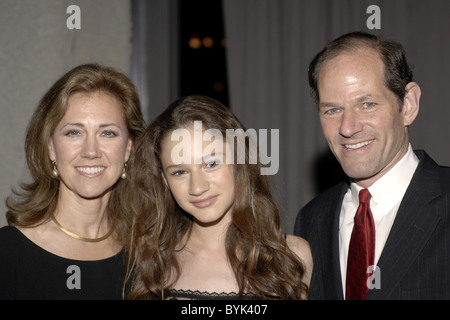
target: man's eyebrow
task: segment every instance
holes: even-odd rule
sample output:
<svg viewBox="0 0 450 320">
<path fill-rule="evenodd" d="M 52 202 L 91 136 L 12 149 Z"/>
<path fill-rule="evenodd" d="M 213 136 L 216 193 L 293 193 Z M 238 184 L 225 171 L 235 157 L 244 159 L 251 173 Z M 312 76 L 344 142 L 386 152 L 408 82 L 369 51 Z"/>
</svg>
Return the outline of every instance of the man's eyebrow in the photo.
<svg viewBox="0 0 450 320">
<path fill-rule="evenodd" d="M 340 104 L 329 102 L 320 102 L 319 104 L 319 108 L 336 108 L 341 106 Z"/>
<path fill-rule="evenodd" d="M 356 97 L 353 101 L 356 103 L 360 103 L 369 100 L 375 99 L 376 98 L 372 95 L 368 94 L 367 95 L 363 95 Z M 341 104 L 337 103 L 329 102 L 320 102 L 319 104 L 319 108 L 336 108 L 341 107 Z"/>
<path fill-rule="evenodd" d="M 369 94 L 370 95 L 363 95 L 359 97 L 358 96 L 355 100 L 356 103 L 358 103 L 369 100 L 374 99 L 374 96 L 373 96 Z"/>
</svg>

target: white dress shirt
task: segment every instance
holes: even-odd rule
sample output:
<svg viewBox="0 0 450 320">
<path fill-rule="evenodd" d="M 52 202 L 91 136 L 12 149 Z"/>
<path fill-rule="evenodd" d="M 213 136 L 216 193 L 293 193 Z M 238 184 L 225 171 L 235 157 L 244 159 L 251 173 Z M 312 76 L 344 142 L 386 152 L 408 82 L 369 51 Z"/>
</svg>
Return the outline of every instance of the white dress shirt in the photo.
<svg viewBox="0 0 450 320">
<path fill-rule="evenodd" d="M 376 233 L 375 256 L 375 266 L 376 266 L 387 239 L 402 199 L 408 187 L 419 162 L 419 160 L 413 151 L 410 144 L 407 152 L 394 167 L 368 188 L 371 195 L 370 207 L 373 215 Z M 343 290 L 345 296 L 347 260 L 350 239 L 354 223 L 354 219 L 359 203 L 359 191 L 363 188 L 356 183 L 352 182 L 350 188 L 347 192 L 344 197 L 340 215 L 339 243 L 340 253 L 340 261 Z"/>
</svg>

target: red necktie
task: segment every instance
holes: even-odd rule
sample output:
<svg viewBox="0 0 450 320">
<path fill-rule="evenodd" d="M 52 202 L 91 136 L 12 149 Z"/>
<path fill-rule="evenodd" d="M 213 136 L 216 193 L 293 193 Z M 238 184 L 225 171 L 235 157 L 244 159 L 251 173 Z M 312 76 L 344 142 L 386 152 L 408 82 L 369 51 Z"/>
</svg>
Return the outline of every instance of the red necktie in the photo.
<svg viewBox="0 0 450 320">
<path fill-rule="evenodd" d="M 354 226 L 351 236 L 348 255 L 346 281 L 346 300 L 365 300 L 369 288 L 367 280 L 369 276 L 367 272 L 367 268 L 374 264 L 375 240 L 375 228 L 372 213 L 370 209 L 370 203 L 371 193 L 366 189 L 362 189 L 359 193 L 359 205 L 354 220 Z"/>
</svg>

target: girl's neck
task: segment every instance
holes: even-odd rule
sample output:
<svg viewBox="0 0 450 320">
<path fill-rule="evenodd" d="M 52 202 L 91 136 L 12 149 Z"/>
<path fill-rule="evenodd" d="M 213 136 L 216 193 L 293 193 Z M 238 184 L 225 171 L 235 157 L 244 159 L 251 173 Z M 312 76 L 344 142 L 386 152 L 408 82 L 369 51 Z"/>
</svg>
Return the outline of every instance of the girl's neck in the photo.
<svg viewBox="0 0 450 320">
<path fill-rule="evenodd" d="M 211 250 L 217 251 L 218 250 L 225 250 L 225 245 L 226 233 L 228 228 L 228 224 L 226 225 L 222 224 L 205 226 L 193 222 L 191 232 L 186 236 L 189 236 L 186 247 L 192 250 L 210 251 Z"/>
</svg>

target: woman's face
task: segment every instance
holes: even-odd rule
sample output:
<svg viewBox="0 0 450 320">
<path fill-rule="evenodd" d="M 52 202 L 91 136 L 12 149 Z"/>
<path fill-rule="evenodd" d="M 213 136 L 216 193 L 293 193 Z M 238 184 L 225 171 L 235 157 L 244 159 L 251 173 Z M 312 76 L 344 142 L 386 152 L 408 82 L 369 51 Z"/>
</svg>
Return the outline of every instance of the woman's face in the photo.
<svg viewBox="0 0 450 320">
<path fill-rule="evenodd" d="M 112 187 L 120 177 L 125 163 L 129 158 L 132 142 L 128 135 L 127 128 L 120 103 L 116 98 L 108 94 L 99 92 L 94 94 L 74 93 L 69 98 L 66 113 L 55 129 L 49 143 L 49 152 L 50 160 L 56 160 L 60 181 L 60 192 L 67 192 L 78 197 L 90 199 L 97 198 L 109 193 Z"/>
<path fill-rule="evenodd" d="M 180 164 L 174 157 L 172 151 L 177 150 L 177 144 L 179 147 L 180 142 L 171 140 L 170 134 L 163 140 L 161 148 L 161 160 L 163 168 L 163 177 L 179 206 L 185 211 L 193 216 L 195 223 L 205 226 L 216 225 L 220 223 L 226 225 L 231 221 L 231 212 L 235 197 L 234 188 L 234 165 L 223 162 L 226 157 L 226 142 L 221 150 L 214 149 L 210 154 L 204 154 L 205 149 L 211 151 L 213 150 L 207 146 L 214 142 L 208 141 L 198 141 L 189 143 L 190 150 L 184 150 L 180 151 L 190 153 L 188 160 Z M 193 145 L 202 146 L 202 156 L 197 160 Z M 190 132 L 190 137 L 194 137 L 194 132 L 193 128 L 185 128 Z"/>
</svg>

